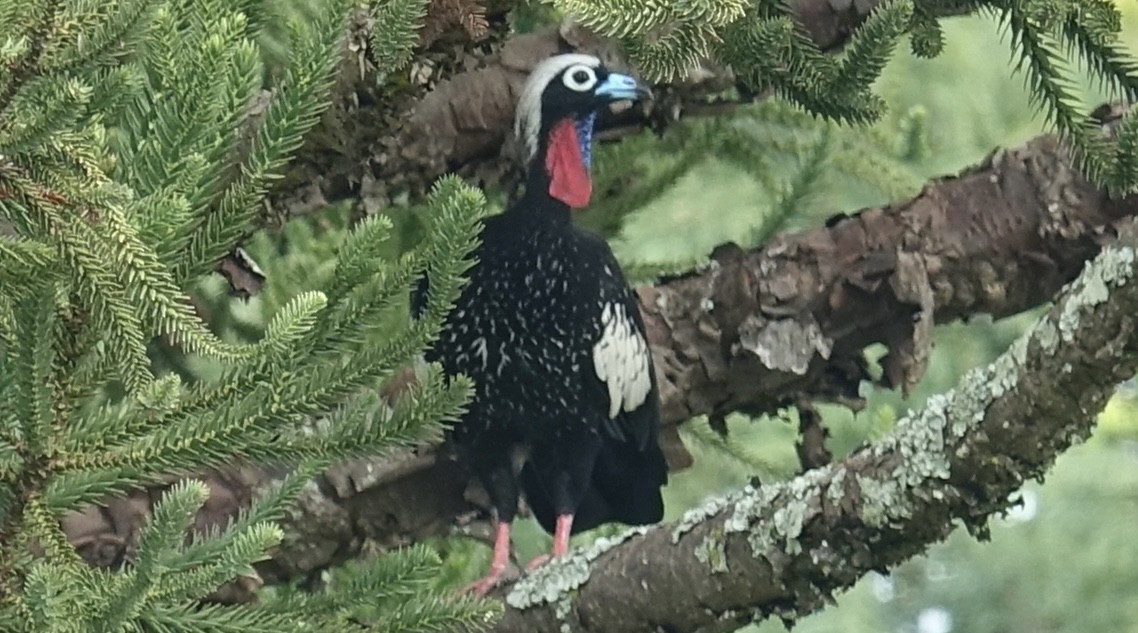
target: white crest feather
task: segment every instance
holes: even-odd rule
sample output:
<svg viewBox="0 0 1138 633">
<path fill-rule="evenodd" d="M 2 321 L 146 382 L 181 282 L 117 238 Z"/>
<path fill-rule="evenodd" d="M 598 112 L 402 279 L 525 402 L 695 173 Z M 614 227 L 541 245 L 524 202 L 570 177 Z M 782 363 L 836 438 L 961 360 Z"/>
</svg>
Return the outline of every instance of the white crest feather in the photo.
<svg viewBox="0 0 1138 633">
<path fill-rule="evenodd" d="M 593 347 L 594 368 L 599 379 L 606 384 L 609 395 L 609 417 L 614 419 L 621 410 L 627 412 L 633 411 L 644 403 L 651 389 L 651 380 L 649 370 L 650 356 L 646 341 L 637 331 L 623 304 L 609 303 L 604 306 L 601 317 L 603 328 L 600 340 Z"/>
<path fill-rule="evenodd" d="M 537 64 L 531 72 L 523 88 L 518 101 L 515 119 L 515 132 L 518 139 L 524 142 L 526 151 L 525 160 L 531 159 L 537 152 L 539 145 L 539 137 L 541 125 L 542 94 L 553 78 L 570 66 L 577 64 L 582 64 L 595 68 L 601 65 L 600 60 L 594 56 L 583 54 L 563 54 L 548 58 Z"/>
</svg>

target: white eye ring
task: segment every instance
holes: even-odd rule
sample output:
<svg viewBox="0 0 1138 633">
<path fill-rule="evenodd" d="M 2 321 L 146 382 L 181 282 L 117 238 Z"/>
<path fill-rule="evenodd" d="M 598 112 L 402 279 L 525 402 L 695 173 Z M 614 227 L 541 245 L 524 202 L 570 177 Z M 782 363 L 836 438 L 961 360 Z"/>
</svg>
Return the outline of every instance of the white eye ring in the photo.
<svg viewBox="0 0 1138 633">
<path fill-rule="evenodd" d="M 597 78 L 594 69 L 586 65 L 578 64 L 568 68 L 562 75 L 563 82 L 566 87 L 576 92 L 586 92 L 592 89 L 597 83 Z"/>
</svg>

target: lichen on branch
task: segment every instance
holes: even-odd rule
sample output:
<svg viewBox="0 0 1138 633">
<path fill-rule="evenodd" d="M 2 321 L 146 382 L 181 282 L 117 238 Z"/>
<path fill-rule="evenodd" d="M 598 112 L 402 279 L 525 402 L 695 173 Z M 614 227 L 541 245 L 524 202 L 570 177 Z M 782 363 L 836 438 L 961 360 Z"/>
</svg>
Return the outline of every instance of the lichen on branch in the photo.
<svg viewBox="0 0 1138 633">
<path fill-rule="evenodd" d="M 923 551 L 961 525 L 982 536 L 990 519 L 1015 503 L 1011 496 L 1026 480 L 1040 477 L 1064 449 L 1086 437 L 1118 381 L 1138 369 L 1138 326 L 1130 316 L 1138 306 L 1138 232 L 1129 224 L 1119 242 L 1105 249 L 1061 295 L 1055 306 L 993 363 L 967 373 L 953 390 L 931 398 L 921 410 L 905 416 L 887 437 L 837 463 L 810 471 L 789 481 L 743 489 L 695 508 L 674 524 L 628 531 L 540 568 L 504 590 L 507 612 L 494 628 L 495 633 L 533 632 L 646 633 L 664 628 L 679 633 L 776 616 L 788 624 L 833 602 L 835 595 L 871 571 L 885 570 Z"/>
</svg>

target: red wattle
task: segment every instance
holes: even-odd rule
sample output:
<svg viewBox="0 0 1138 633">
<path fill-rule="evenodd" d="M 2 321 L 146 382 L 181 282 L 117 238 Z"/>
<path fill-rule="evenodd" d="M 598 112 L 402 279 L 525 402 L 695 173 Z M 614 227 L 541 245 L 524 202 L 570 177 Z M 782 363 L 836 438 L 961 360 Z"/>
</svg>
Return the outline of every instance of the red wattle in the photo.
<svg viewBox="0 0 1138 633">
<path fill-rule="evenodd" d="M 552 197 L 575 209 L 586 207 L 591 197 L 592 186 L 591 179 L 585 167 L 574 123 L 570 117 L 555 124 L 550 132 L 545 164 L 550 180 L 548 192 Z"/>
</svg>

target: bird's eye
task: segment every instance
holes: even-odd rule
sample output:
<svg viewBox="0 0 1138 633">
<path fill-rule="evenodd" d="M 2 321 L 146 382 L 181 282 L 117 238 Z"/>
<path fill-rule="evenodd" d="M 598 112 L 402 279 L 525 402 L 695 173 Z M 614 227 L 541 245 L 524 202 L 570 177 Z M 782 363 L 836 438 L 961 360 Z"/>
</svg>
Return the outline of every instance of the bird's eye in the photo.
<svg viewBox="0 0 1138 633">
<path fill-rule="evenodd" d="M 566 87 L 576 92 L 585 92 L 590 90 L 595 86 L 597 79 L 595 72 L 592 68 L 582 65 L 578 65 L 568 69 L 563 76 L 563 82 Z"/>
</svg>

